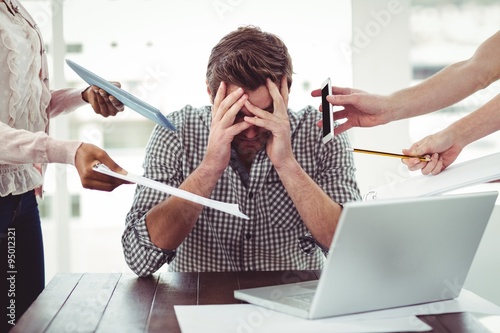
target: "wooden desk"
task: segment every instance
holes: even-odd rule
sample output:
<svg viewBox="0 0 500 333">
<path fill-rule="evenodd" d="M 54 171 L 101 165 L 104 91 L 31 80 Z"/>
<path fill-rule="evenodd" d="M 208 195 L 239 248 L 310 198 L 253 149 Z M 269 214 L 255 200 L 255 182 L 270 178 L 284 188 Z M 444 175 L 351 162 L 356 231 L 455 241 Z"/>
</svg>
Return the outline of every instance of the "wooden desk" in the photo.
<svg viewBox="0 0 500 333">
<path fill-rule="evenodd" d="M 173 305 L 215 304 L 230 304 L 239 303 L 233 296 L 233 290 L 238 289 L 310 280 L 319 278 L 319 272 L 304 271 L 294 272 L 245 272 L 223 273 L 162 273 L 146 278 L 139 278 L 132 274 L 57 274 L 43 292 L 22 317 L 10 332 L 15 333 L 50 332 L 180 332 Z M 465 313 L 425 316 L 419 317 L 433 328 L 433 333 L 468 332 L 489 332 L 472 315 Z"/>
</svg>

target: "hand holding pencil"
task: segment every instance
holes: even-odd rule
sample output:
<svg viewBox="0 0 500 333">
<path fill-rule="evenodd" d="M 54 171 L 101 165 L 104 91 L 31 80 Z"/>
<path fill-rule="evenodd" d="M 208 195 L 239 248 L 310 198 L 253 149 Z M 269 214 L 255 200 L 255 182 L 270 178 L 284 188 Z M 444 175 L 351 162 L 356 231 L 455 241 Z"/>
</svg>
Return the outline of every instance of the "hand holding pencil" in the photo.
<svg viewBox="0 0 500 333">
<path fill-rule="evenodd" d="M 376 151 L 360 149 L 348 148 L 348 150 L 355 152 L 400 158 L 410 171 L 414 171 L 421 170 L 423 175 L 437 175 L 454 162 L 462 150 L 464 146 L 457 143 L 456 137 L 460 135 L 454 132 L 452 126 L 441 131 L 428 136 L 415 143 L 408 149 L 403 149 L 403 154 L 398 154 Z"/>
<path fill-rule="evenodd" d="M 430 135 L 412 144 L 411 148 L 403 149 L 402 153 L 407 155 L 416 156 L 431 156 L 431 161 L 427 162 L 421 162 L 415 159 L 407 160 L 403 160 L 403 163 L 408 166 L 409 170 L 414 171 L 421 170 L 422 174 L 427 175 L 437 175 L 453 163 L 467 143 L 462 140 L 462 130 L 453 126 L 449 126 L 443 130 Z"/>
</svg>

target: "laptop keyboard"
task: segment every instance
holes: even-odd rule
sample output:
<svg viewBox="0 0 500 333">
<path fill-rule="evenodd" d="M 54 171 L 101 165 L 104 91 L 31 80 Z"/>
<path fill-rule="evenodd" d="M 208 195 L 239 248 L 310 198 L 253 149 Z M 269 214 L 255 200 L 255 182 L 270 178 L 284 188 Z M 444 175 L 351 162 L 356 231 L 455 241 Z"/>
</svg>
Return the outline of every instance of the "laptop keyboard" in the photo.
<svg viewBox="0 0 500 333">
<path fill-rule="evenodd" d="M 306 293 L 308 294 L 291 295 L 286 297 L 288 297 L 292 299 L 307 303 L 309 304 L 312 303 L 313 297 L 314 297 L 314 293 Z"/>
<path fill-rule="evenodd" d="M 300 294 L 286 296 L 282 299 L 282 303 L 286 304 L 303 309 L 307 310 L 309 309 L 312 302 L 314 296 L 314 292 L 310 293 Z"/>
</svg>

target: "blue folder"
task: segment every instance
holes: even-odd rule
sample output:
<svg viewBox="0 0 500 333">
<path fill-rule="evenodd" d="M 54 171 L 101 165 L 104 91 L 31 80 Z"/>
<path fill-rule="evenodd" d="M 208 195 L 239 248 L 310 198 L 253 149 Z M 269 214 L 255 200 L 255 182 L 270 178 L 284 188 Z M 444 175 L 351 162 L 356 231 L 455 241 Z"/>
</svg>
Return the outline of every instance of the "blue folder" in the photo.
<svg viewBox="0 0 500 333">
<path fill-rule="evenodd" d="M 176 127 L 156 108 L 148 104 L 122 89 L 114 85 L 88 70 L 72 61 L 67 59 L 66 62 L 70 68 L 71 68 L 85 81 L 90 85 L 94 85 L 104 90 L 109 94 L 114 96 L 118 100 L 126 106 L 137 112 L 143 116 L 171 130 L 175 131 Z"/>
</svg>

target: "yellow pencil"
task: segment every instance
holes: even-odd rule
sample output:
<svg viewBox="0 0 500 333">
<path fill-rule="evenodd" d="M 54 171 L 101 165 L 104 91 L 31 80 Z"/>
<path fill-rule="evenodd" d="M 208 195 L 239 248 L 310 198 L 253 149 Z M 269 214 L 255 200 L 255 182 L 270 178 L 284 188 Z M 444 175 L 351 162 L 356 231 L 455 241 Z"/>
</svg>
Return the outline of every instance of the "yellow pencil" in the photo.
<svg viewBox="0 0 500 333">
<path fill-rule="evenodd" d="M 348 151 L 356 152 L 361 153 L 371 154 L 383 156 L 394 157 L 402 159 L 417 158 L 421 159 L 420 160 L 420 161 L 429 162 L 431 159 L 429 157 L 425 157 L 419 156 L 420 157 L 415 156 L 411 156 L 399 154 L 384 152 L 368 150 L 351 148 L 347 148 Z"/>
</svg>

